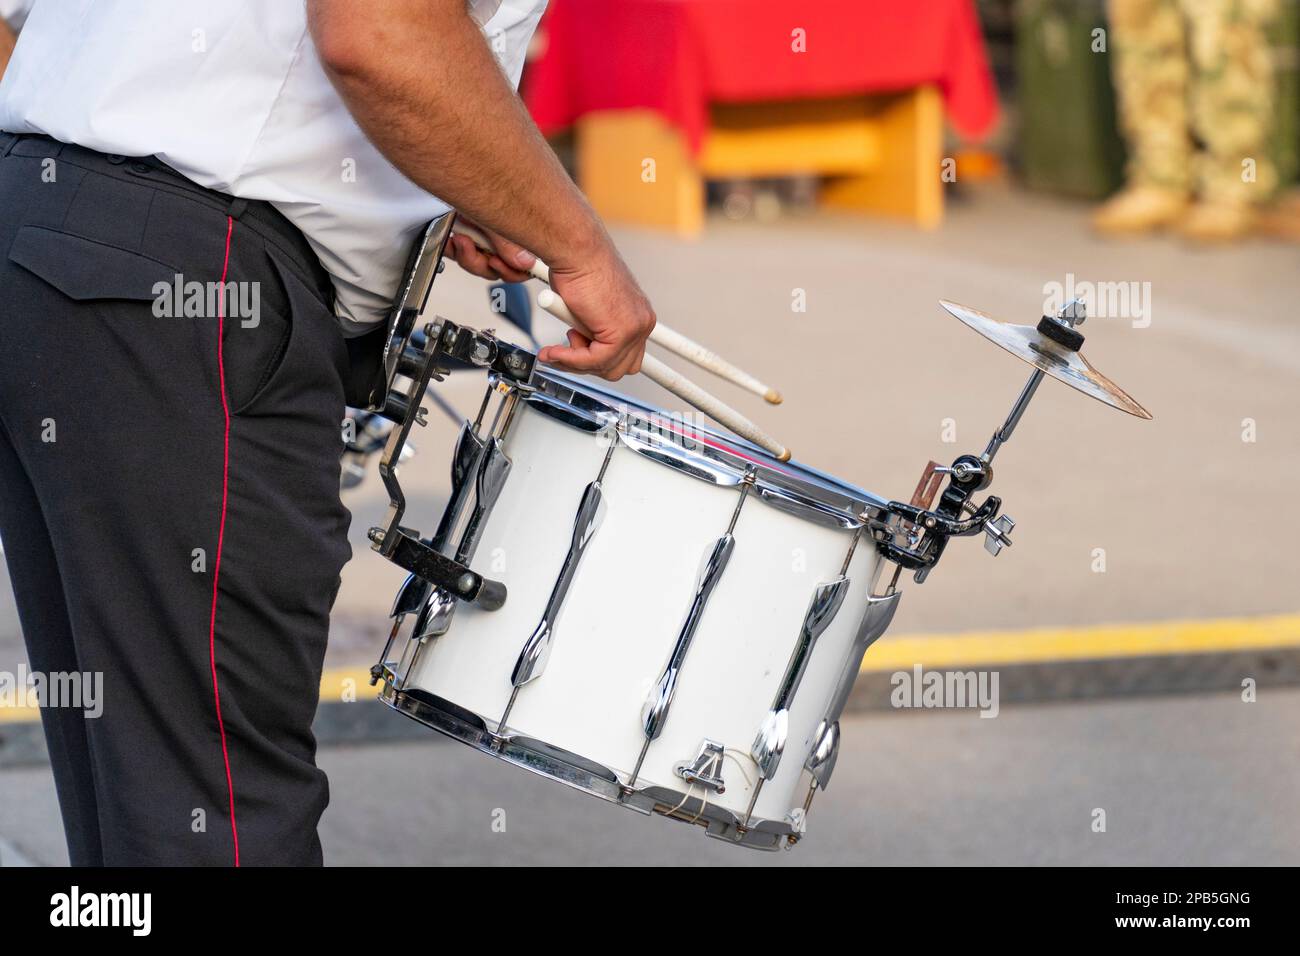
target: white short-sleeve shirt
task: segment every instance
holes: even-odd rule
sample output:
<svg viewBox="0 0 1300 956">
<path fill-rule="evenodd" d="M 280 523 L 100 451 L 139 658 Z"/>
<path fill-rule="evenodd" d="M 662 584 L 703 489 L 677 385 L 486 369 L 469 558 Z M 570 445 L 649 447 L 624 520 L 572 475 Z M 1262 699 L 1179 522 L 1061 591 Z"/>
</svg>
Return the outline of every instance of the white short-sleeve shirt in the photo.
<svg viewBox="0 0 1300 956">
<path fill-rule="evenodd" d="M 113 155 L 155 155 L 196 183 L 239 197 L 269 201 L 302 231 L 335 282 L 339 320 L 348 334 L 357 334 L 385 319 L 410 247 L 420 226 L 449 208 L 394 168 L 365 137 L 325 75 L 308 32 L 304 0 L 0 0 L 0 15 L 22 32 L 0 87 L 0 130 L 43 134 Z M 482 26 L 511 83 L 518 84 L 528 43 L 545 6 L 545 0 L 469 0 L 468 8 Z"/>
</svg>

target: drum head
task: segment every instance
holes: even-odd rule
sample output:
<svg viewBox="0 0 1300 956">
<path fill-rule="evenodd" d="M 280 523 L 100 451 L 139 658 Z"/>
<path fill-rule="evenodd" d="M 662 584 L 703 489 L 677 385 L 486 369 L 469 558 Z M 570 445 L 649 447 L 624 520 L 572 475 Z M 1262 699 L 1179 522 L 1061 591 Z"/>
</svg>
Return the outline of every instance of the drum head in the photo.
<svg viewBox="0 0 1300 956">
<path fill-rule="evenodd" d="M 529 398 L 544 411 L 548 405 L 553 413 L 592 424 L 618 421 L 636 441 L 651 441 L 664 451 L 670 451 L 682 461 L 697 463 L 703 472 L 725 471 L 736 481 L 753 471 L 761 493 L 790 494 L 843 514 L 846 522 L 858 523 L 864 509 L 882 509 L 887 500 L 797 461 L 782 462 L 760 447 L 744 439 L 700 423 L 696 415 L 688 419 L 596 383 L 548 369 L 535 371 L 531 384 L 537 391 Z"/>
</svg>

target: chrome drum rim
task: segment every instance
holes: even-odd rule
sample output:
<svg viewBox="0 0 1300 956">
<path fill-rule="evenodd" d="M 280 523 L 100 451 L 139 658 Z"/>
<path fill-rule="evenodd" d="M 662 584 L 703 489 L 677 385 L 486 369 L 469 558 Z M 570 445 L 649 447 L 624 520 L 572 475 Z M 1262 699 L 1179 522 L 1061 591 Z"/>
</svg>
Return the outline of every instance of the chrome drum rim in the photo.
<svg viewBox="0 0 1300 956">
<path fill-rule="evenodd" d="M 639 453 L 700 480 L 735 486 L 752 474 L 756 496 L 771 505 L 819 524 L 853 530 L 884 511 L 888 500 L 798 462 L 781 462 L 758 446 L 695 421 L 686 422 L 680 413 L 672 413 L 589 382 L 556 372 L 536 370 L 522 399 L 530 408 L 575 428 L 595 432 L 616 428 L 621 442 Z"/>
<path fill-rule="evenodd" d="M 788 822 L 754 818 L 744 827 L 734 813 L 686 794 L 656 785 L 626 789 L 612 770 L 558 747 L 516 734 L 496 735 L 487 729 L 487 723 L 478 715 L 426 692 L 396 689 L 387 672 L 378 698 L 396 711 L 448 737 L 485 754 L 603 800 L 648 815 L 652 813 L 706 828 L 707 836 L 756 850 L 773 851 L 795 845 L 801 836 Z"/>
</svg>

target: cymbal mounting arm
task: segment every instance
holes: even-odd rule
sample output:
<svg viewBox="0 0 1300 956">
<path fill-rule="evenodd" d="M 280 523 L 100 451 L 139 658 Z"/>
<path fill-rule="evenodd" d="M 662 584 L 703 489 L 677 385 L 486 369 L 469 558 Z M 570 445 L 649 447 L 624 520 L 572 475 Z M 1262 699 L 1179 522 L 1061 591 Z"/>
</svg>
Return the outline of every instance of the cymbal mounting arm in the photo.
<svg viewBox="0 0 1300 956">
<path fill-rule="evenodd" d="M 1035 369 L 1020 393 L 1003 424 L 996 430 L 981 456 L 961 455 L 948 467 L 933 467 L 932 472 L 949 475 L 949 483 L 936 507 L 930 511 L 926 502 L 909 504 L 893 501 L 867 524 L 880 554 L 903 569 L 913 570 L 916 583 L 923 582 L 942 555 L 949 538 L 986 534 L 985 549 L 994 556 L 1012 544 L 1010 535 L 1015 526 L 1014 518 L 1000 513 L 1001 499 L 990 494 L 979 506 L 970 501 L 973 494 L 988 487 L 993 477 L 992 462 L 1001 446 L 1009 440 L 1045 376 L 1044 370 Z M 1055 317 L 1044 316 L 1037 327 L 1040 333 L 1060 346 L 1077 352 L 1084 339 L 1076 328 L 1086 320 L 1085 304 L 1076 298 L 1065 304 Z"/>
<path fill-rule="evenodd" d="M 1042 370 L 1034 370 L 1003 425 L 997 429 L 980 457 L 986 464 L 990 464 L 1000 448 L 1011 436 L 1045 376 Z"/>
<path fill-rule="evenodd" d="M 1085 304 L 1077 298 L 1064 305 L 1055 318 L 1043 316 L 1038 329 L 1063 344 L 1076 350 L 1082 344 L 1083 336 L 1074 330 L 1086 320 Z M 1003 425 L 994 433 L 981 457 L 984 462 L 991 463 L 998 450 L 1011 436 L 1046 375 L 1041 369 L 1035 369 L 1013 406 Z"/>
</svg>

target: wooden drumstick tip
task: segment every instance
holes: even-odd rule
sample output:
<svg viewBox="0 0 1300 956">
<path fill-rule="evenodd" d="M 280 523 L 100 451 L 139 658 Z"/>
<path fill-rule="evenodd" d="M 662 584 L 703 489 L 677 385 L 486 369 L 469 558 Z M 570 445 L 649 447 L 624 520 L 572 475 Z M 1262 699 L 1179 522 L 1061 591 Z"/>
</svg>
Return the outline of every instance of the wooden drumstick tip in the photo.
<svg viewBox="0 0 1300 956">
<path fill-rule="evenodd" d="M 778 405 L 783 402 L 783 397 L 780 392 L 773 388 L 768 388 L 763 397 L 769 404 Z"/>
<path fill-rule="evenodd" d="M 783 450 L 781 455 L 777 456 L 777 461 L 784 463 L 791 460 L 792 454 L 790 450 L 787 448 Z"/>
</svg>

